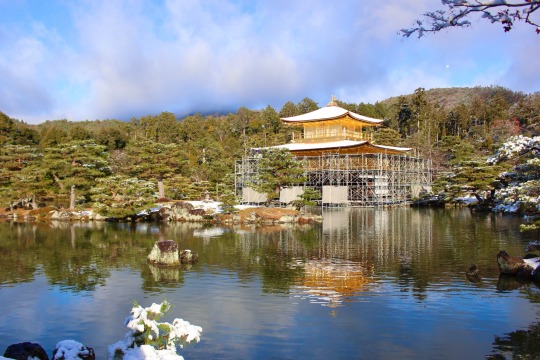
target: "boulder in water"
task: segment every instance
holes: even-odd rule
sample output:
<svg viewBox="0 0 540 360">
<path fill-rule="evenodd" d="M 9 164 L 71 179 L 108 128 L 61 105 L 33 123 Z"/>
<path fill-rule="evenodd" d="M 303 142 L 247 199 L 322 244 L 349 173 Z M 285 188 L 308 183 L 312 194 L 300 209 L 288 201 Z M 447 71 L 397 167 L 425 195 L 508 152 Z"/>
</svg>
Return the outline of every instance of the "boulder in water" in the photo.
<svg viewBox="0 0 540 360">
<path fill-rule="evenodd" d="M 3 356 L 10 359 L 22 360 L 33 359 L 45 360 L 49 360 L 49 358 L 42 346 L 36 343 L 24 342 L 10 345 L 6 350 Z"/>
<path fill-rule="evenodd" d="M 477 266 L 476 264 L 472 264 L 466 273 L 466 275 L 467 279 L 471 282 L 479 282 L 481 279 L 480 271 Z"/>
<path fill-rule="evenodd" d="M 58 342 L 53 352 L 53 360 L 73 360 L 77 359 L 86 360 L 95 360 L 95 354 L 93 349 L 85 346 L 77 341 L 71 340 L 64 340 L 59 342 Z"/>
<path fill-rule="evenodd" d="M 527 255 L 523 258 L 509 255 L 506 251 L 502 250 L 497 254 L 497 261 L 499 268 L 501 274 L 515 275 L 520 277 L 537 281 L 540 281 L 540 257 L 533 255 Z"/>
<path fill-rule="evenodd" d="M 198 254 L 189 250 L 183 250 L 180 256 L 180 260 L 182 264 L 192 263 L 197 262 L 198 258 Z"/>
<path fill-rule="evenodd" d="M 171 240 L 160 240 L 155 243 L 150 253 L 147 258 L 150 263 L 158 265 L 174 266 L 180 264 L 180 261 L 178 253 L 178 245 L 175 241 Z"/>
</svg>

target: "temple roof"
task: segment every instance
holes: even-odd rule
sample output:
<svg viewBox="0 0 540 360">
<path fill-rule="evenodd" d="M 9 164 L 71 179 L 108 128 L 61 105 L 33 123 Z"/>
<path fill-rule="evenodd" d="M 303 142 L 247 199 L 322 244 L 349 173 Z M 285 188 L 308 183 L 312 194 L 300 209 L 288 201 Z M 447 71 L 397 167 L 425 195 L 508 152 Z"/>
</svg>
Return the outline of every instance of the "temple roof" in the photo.
<svg viewBox="0 0 540 360">
<path fill-rule="evenodd" d="M 352 112 L 338 106 L 333 102 L 331 102 L 326 106 L 317 110 L 304 114 L 296 116 L 291 117 L 281 118 L 282 121 L 290 123 L 297 123 L 312 122 L 316 121 L 338 119 L 344 117 L 348 115 L 352 118 L 357 120 L 375 125 L 381 124 L 384 121 L 380 119 L 375 119 Z"/>
<path fill-rule="evenodd" d="M 411 148 L 398 147 L 379 145 L 372 144 L 368 141 L 341 140 L 339 141 L 317 143 L 292 143 L 274 146 L 269 148 L 285 148 L 292 152 L 319 151 L 325 151 L 356 148 L 371 147 L 380 150 L 379 152 L 383 153 L 386 151 L 393 153 L 400 153 L 410 151 Z"/>
</svg>

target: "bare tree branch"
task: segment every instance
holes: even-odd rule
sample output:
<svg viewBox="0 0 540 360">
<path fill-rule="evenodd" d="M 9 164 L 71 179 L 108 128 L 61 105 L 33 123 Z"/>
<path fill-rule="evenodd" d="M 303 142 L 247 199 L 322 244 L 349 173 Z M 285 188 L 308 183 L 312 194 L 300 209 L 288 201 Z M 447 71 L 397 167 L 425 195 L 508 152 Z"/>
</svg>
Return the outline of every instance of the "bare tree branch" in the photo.
<svg viewBox="0 0 540 360">
<path fill-rule="evenodd" d="M 478 13 L 484 18 L 493 23 L 501 23 L 505 32 L 511 30 L 516 22 L 523 22 L 534 27 L 536 32 L 540 35 L 540 27 L 539 20 L 535 20 L 531 17 L 540 7 L 540 0 L 523 0 L 510 2 L 506 0 L 440 0 L 446 9 L 438 10 L 423 14 L 425 21 L 420 20 L 416 20 L 411 28 L 401 29 L 399 33 L 406 38 L 417 32 L 419 38 L 430 32 L 437 32 L 450 27 L 467 27 L 471 25 L 468 19 L 471 14 Z"/>
</svg>

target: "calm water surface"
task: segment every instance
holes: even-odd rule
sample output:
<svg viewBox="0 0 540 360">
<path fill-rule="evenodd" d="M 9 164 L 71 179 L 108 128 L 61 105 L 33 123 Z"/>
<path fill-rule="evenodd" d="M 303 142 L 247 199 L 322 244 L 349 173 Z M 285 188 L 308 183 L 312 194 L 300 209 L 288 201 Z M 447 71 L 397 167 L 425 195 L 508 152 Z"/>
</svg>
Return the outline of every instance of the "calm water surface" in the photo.
<svg viewBox="0 0 540 360">
<path fill-rule="evenodd" d="M 467 210 L 399 209 L 349 209 L 325 210 L 323 225 L 252 228 L 205 227 L 199 224 L 53 224 L 0 223 L 0 301 L 3 313 L 0 317 L 0 353 L 11 343 L 26 341 L 39 342 L 51 356 L 56 341 L 74 339 L 94 348 L 99 359 L 107 359 L 107 346 L 123 338 L 126 331 L 123 323 L 135 299 L 143 306 L 166 299 L 174 305 L 165 321 L 180 317 L 204 328 L 201 342 L 179 351 L 187 359 L 482 359 L 489 355 L 518 353 L 533 358 L 540 355 L 540 289 L 535 284 L 519 282 L 512 278 L 499 278 L 495 255 L 502 249 L 521 257 L 528 241 L 536 240 L 537 234 L 522 234 L 517 230 L 522 219 L 490 214 L 472 214 Z M 180 269 L 160 269 L 147 264 L 146 257 L 157 239 L 175 239 L 182 249 L 191 249 L 199 254 L 199 263 Z M 474 283 L 467 280 L 464 273 L 473 262 L 481 269 L 482 281 Z"/>
</svg>

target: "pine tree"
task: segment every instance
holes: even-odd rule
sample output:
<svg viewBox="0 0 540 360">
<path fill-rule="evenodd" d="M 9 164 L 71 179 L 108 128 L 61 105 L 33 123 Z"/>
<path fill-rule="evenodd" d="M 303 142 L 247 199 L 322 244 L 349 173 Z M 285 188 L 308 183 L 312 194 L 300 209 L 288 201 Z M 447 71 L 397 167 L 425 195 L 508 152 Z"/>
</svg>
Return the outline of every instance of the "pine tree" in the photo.
<svg viewBox="0 0 540 360">
<path fill-rule="evenodd" d="M 174 143 L 164 144 L 149 140 L 141 140 L 130 144 L 125 150 L 125 155 L 129 160 L 122 172 L 129 176 L 149 181 L 155 181 L 157 184 L 159 198 L 166 198 L 164 181 L 180 173 L 185 162 L 185 156 L 179 145 Z"/>
<path fill-rule="evenodd" d="M 109 175 L 111 172 L 107 162 L 106 146 L 96 144 L 91 140 L 84 141 L 73 141 L 45 149 L 43 159 L 43 168 L 46 169 L 47 176 L 54 180 L 57 187 L 57 193 L 66 195 L 70 194 L 70 208 L 75 207 L 75 189 L 79 192 L 84 202 L 88 201 L 89 196 L 88 191 L 93 185 L 96 179 Z"/>
<path fill-rule="evenodd" d="M 257 191 L 268 194 L 268 203 L 274 198 L 279 196 L 281 189 L 285 186 L 294 186 L 302 183 L 306 180 L 302 163 L 294 159 L 293 155 L 286 149 L 266 149 L 262 151 L 262 157 L 259 162 L 258 167 L 259 171 L 257 179 L 254 187 Z"/>
<path fill-rule="evenodd" d="M 135 178 L 131 178 L 123 175 L 115 175 L 104 178 L 97 179 L 95 186 L 91 189 L 92 199 L 94 203 L 94 207 L 100 214 L 108 217 L 123 218 L 134 215 L 151 207 L 155 203 L 156 183 Z"/>
</svg>

